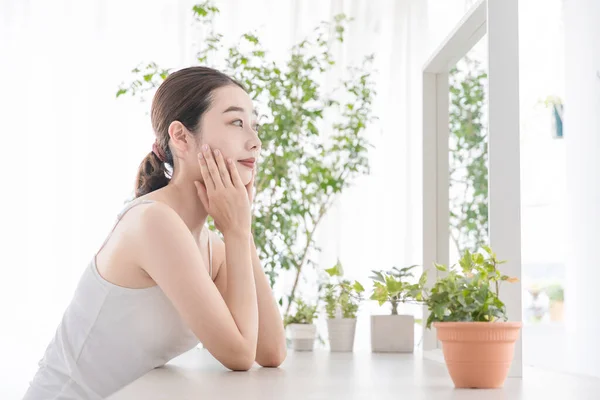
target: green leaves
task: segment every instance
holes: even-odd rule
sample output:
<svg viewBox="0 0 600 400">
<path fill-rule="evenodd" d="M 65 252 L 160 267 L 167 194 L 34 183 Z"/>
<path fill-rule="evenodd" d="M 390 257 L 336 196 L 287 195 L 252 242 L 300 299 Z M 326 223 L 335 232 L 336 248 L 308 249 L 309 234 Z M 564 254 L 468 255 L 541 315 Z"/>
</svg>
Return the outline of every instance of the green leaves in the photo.
<svg viewBox="0 0 600 400">
<path fill-rule="evenodd" d="M 359 294 L 364 292 L 365 290 L 363 286 L 357 281 L 356 280 L 353 286 L 354 291 Z"/>
<path fill-rule="evenodd" d="M 140 96 L 142 101 L 144 100 L 144 94 L 153 90 L 160 85 L 169 74 L 171 69 L 160 68 L 156 63 L 152 62 L 145 65 L 140 64 L 131 71 L 134 74 L 138 76 L 136 80 L 135 78 L 129 85 L 121 84 L 116 94 L 117 98 L 128 93 L 132 96 Z"/>
<path fill-rule="evenodd" d="M 430 328 L 431 324 L 436 321 L 444 322 L 451 321 L 471 321 L 490 322 L 501 319 L 506 320 L 506 311 L 505 306 L 498 296 L 499 284 L 504 281 L 510 282 L 515 280 L 503 274 L 498 270 L 498 266 L 503 261 L 498 261 L 495 255 L 488 246 L 483 253 L 473 254 L 466 250 L 458 263 L 459 268 L 455 267 L 449 269 L 436 263 L 437 270 L 448 272 L 443 276 L 439 277 L 430 289 L 423 288 L 428 279 L 424 272 L 419 281 L 422 287 L 421 298 L 430 312 L 426 327 Z"/>
<path fill-rule="evenodd" d="M 445 272 L 447 271 L 447 268 L 443 265 L 435 263 L 434 264 L 437 270 Z"/>
<path fill-rule="evenodd" d="M 487 76 L 478 62 L 466 57 L 451 70 L 449 78 L 450 90 L 449 126 L 450 132 L 449 145 L 450 149 L 450 216 L 451 238 L 461 255 L 466 249 L 474 251 L 488 241 L 488 168 L 487 127 L 485 121 L 484 107 L 486 106 L 485 91 Z"/>
<path fill-rule="evenodd" d="M 296 308 L 296 313 L 292 315 L 289 315 L 284 318 L 284 326 L 295 323 L 296 324 L 312 324 L 317 317 L 318 311 L 318 305 L 309 305 L 305 303 L 302 299 L 298 298 L 295 300 Z"/>
<path fill-rule="evenodd" d="M 343 269 L 340 261 L 338 259 L 338 261 L 334 266 L 324 271 L 331 277 L 342 276 L 343 274 Z"/>
<path fill-rule="evenodd" d="M 397 314 L 397 307 L 399 303 L 403 303 L 411 301 L 416 301 L 420 299 L 423 285 L 426 280 L 426 275 L 420 279 L 418 283 L 412 284 L 407 280 L 413 276 L 411 270 L 416 267 L 416 265 L 414 265 L 400 269 L 394 267 L 389 271 L 372 271 L 373 275 L 370 277 L 373 281 L 373 290 L 370 299 L 378 302 L 380 306 L 389 301 L 392 307 L 392 314 Z"/>
<path fill-rule="evenodd" d="M 325 302 L 325 310 L 328 318 L 332 319 L 337 317 L 337 311 L 341 313 L 342 318 L 356 318 L 356 314 L 358 310 L 360 302 L 362 302 L 363 298 L 362 294 L 365 290 L 363 286 L 360 282 L 356 281 L 352 283 L 348 280 L 342 278 L 343 272 L 342 264 L 338 261 L 336 265 L 330 269 L 324 270 L 328 273 L 330 281 L 326 285 L 325 294 L 323 298 Z"/>
<path fill-rule="evenodd" d="M 370 299 L 378 301 L 378 302 L 380 306 L 389 301 L 389 293 L 386 286 L 379 282 L 374 282 L 374 289 Z"/>
</svg>

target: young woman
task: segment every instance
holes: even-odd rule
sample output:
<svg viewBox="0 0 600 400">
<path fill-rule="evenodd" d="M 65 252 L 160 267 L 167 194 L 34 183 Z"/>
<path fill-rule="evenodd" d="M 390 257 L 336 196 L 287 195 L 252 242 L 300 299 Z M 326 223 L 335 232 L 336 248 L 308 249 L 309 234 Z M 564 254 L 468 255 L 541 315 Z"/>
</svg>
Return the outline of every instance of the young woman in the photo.
<svg viewBox="0 0 600 400">
<path fill-rule="evenodd" d="M 214 357 L 230 370 L 247 371 L 255 362 L 264 367 L 278 367 L 286 356 L 284 327 L 277 305 L 259 261 L 251 232 L 251 209 L 255 171 L 261 146 L 251 99 L 239 83 L 219 72 L 205 67 L 191 67 L 171 74 L 158 89 L 152 104 L 151 117 L 156 137 L 153 149 L 141 163 L 137 179 L 136 198 L 122 210 L 113 229 L 85 271 L 52 341 L 49 345 L 25 396 L 25 400 L 102 399 L 148 372 L 201 343 Z M 204 227 L 208 215 L 212 216 L 224 239 Z M 166 165 L 173 169 L 168 179 Z"/>
</svg>

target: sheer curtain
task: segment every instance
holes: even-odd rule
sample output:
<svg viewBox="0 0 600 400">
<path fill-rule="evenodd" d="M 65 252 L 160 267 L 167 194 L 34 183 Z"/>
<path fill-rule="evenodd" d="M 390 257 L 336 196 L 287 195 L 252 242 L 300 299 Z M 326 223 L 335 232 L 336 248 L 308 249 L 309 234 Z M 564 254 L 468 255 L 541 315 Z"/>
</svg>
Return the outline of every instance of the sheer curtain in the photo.
<svg viewBox="0 0 600 400">
<path fill-rule="evenodd" d="M 131 194 L 138 164 L 150 149 L 153 138 L 146 104 L 130 98 L 115 99 L 116 88 L 139 62 L 154 61 L 165 67 L 181 68 L 192 63 L 199 32 L 192 25 L 191 0 L 69 1 L 5 0 L 0 3 L 0 71 L 3 81 L 0 104 L 3 173 L 1 201 L 0 252 L 3 286 L 0 292 L 0 315 L 5 322 L 1 335 L 0 351 L 5 361 L 0 368 L 0 398 L 17 398 L 22 395 L 86 265 L 107 234 L 119 209 Z M 306 35 L 318 22 L 342 11 L 354 17 L 345 46 L 336 49 L 342 67 L 358 60 L 366 53 L 374 53 L 378 96 L 375 101 L 375 114 L 381 119 L 368 130 L 376 149 L 371 156 L 372 171 L 341 197 L 319 233 L 321 267 L 328 267 L 340 257 L 350 278 L 365 280 L 370 270 L 417 262 L 420 256 L 420 74 L 426 38 L 427 3 L 416 0 L 393 1 L 343 0 L 320 1 L 225 0 L 217 2 L 222 12 L 218 22 L 226 40 L 234 40 L 242 33 L 258 27 L 266 44 L 276 57 L 283 56 L 292 43 Z M 359 328 L 357 347 L 368 347 L 367 330 Z"/>
<path fill-rule="evenodd" d="M 1 244 L 0 264 L 2 268 L 3 288 L 0 292 L 0 314 L 4 320 L 0 344 L 0 352 L 6 361 L 0 368 L 0 398 L 17 398 L 22 395 L 48 342 L 51 338 L 83 270 L 109 230 L 118 211 L 130 194 L 138 164 L 150 149 L 153 139 L 149 118 L 145 115 L 148 105 L 131 99 L 115 100 L 118 85 L 139 62 L 151 60 L 176 67 L 184 65 L 188 60 L 190 15 L 188 2 L 158 1 L 33 1 L 3 1 L 0 9 L 1 75 L 3 79 L 0 108 L 3 162 Z"/>
</svg>

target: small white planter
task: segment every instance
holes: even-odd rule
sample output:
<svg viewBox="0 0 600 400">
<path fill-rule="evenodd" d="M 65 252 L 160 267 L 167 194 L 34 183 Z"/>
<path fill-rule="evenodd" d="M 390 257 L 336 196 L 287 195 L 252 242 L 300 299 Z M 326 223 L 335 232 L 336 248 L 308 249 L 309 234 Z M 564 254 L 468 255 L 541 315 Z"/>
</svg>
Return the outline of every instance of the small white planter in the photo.
<svg viewBox="0 0 600 400">
<path fill-rule="evenodd" d="M 414 317 L 410 315 L 371 315 L 371 347 L 373 352 L 385 352 L 412 353 L 414 350 Z"/>
<path fill-rule="evenodd" d="M 327 320 L 330 349 L 333 352 L 352 352 L 353 350 L 356 325 L 356 318 L 351 319 L 345 318 L 336 318 Z"/>
<path fill-rule="evenodd" d="M 291 324 L 287 326 L 288 336 L 291 342 L 292 349 L 296 351 L 312 351 L 314 347 L 314 342 L 316 338 L 317 328 L 315 324 Z"/>
</svg>

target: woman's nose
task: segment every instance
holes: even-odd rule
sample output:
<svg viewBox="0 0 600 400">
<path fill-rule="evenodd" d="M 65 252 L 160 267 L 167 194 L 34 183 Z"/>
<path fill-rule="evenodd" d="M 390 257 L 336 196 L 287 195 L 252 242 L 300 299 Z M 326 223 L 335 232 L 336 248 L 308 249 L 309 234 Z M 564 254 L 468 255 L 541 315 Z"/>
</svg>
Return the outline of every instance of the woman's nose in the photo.
<svg viewBox="0 0 600 400">
<path fill-rule="evenodd" d="M 256 132 L 252 131 L 252 137 L 249 141 L 248 143 L 250 150 L 260 150 L 262 145 L 262 143 Z"/>
</svg>

